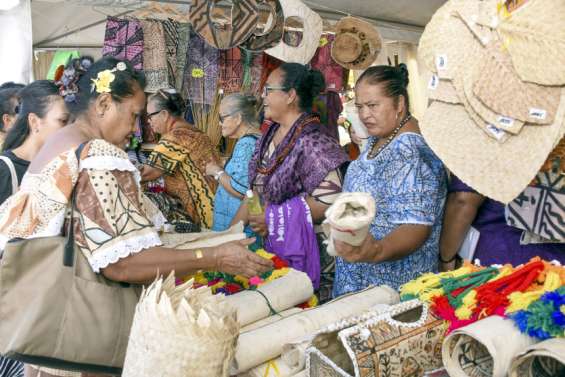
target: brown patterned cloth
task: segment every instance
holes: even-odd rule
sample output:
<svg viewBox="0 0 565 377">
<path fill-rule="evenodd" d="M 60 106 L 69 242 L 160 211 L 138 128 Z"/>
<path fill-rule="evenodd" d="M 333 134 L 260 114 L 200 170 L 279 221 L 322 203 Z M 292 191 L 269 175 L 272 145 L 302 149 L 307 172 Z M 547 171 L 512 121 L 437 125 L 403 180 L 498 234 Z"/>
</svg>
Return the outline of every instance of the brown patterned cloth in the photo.
<svg viewBox="0 0 565 377">
<path fill-rule="evenodd" d="M 169 76 L 167 54 L 167 47 L 163 22 L 159 20 L 143 20 L 142 23 L 144 38 L 144 47 L 143 54 L 144 70 L 147 83 L 146 92 L 155 92 L 162 88 L 167 88 L 171 87 L 169 80 Z"/>
<path fill-rule="evenodd" d="M 179 47 L 180 36 L 179 35 L 180 24 L 173 20 L 166 20 L 162 22 L 165 36 L 166 54 L 168 77 L 168 82 L 173 88 L 176 84 L 177 58 L 177 54 Z"/>
<path fill-rule="evenodd" d="M 170 195 L 178 198 L 182 202 L 184 209 L 195 223 L 200 225 L 211 230 L 213 223 L 213 206 L 217 182 L 211 177 L 205 174 L 206 164 L 211 161 L 219 161 L 219 156 L 207 135 L 195 128 L 183 126 L 177 126 L 162 138 L 149 157 L 148 164 L 165 171 L 165 191 Z"/>
<path fill-rule="evenodd" d="M 190 33 L 190 24 L 186 23 L 178 23 L 178 46 L 176 58 L 175 85 L 176 90 L 180 93 L 182 89 L 184 77 L 184 73 L 187 63 L 187 58 L 188 48 Z"/>
<path fill-rule="evenodd" d="M 236 47 L 229 50 L 220 51 L 220 74 L 218 86 L 223 89 L 225 95 L 240 92 L 242 88 L 243 76 L 242 54 L 239 48 Z"/>
</svg>

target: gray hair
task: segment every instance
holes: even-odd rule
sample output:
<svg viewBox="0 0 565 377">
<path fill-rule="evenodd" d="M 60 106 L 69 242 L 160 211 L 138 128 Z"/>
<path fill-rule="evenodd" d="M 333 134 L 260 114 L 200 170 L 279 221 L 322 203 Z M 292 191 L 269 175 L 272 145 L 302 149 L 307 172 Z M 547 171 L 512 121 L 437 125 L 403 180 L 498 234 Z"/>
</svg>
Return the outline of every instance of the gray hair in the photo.
<svg viewBox="0 0 565 377">
<path fill-rule="evenodd" d="M 227 107 L 228 111 L 227 112 L 234 115 L 239 113 L 242 117 L 242 121 L 247 124 L 256 128 L 259 128 L 259 125 L 257 113 L 257 99 L 255 96 L 238 93 L 234 93 L 223 97 L 222 104 Z"/>
</svg>

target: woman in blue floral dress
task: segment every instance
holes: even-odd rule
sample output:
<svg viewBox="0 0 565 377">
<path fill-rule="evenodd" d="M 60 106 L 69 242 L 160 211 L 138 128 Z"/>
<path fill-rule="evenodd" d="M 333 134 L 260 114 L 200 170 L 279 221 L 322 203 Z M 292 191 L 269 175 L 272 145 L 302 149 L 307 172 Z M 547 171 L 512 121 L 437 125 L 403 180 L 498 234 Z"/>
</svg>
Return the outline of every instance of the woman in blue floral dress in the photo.
<svg viewBox="0 0 565 377">
<path fill-rule="evenodd" d="M 238 210 L 246 192 L 249 188 L 248 171 L 249 162 L 253 155 L 257 141 L 260 137 L 259 126 L 256 114 L 256 97 L 237 93 L 226 96 L 221 102 L 219 111 L 223 137 L 238 139 L 231 157 L 225 165 L 223 169 L 213 162 L 209 163 L 206 168 L 206 173 L 214 177 L 219 183 L 214 202 L 214 218 L 212 230 L 217 231 L 222 231 L 227 229 Z M 247 228 L 246 232 L 250 237 L 254 235 L 251 230 Z"/>
<path fill-rule="evenodd" d="M 346 293 L 358 291 L 372 285 L 387 285 L 395 289 L 424 272 L 436 272 L 438 268 L 439 242 L 447 185 L 446 173 L 442 163 L 427 145 L 420 133 L 417 120 L 410 115 L 407 89 L 409 72 L 402 63 L 399 67 L 379 66 L 370 68 L 361 75 L 356 84 L 356 105 L 360 118 L 371 136 L 369 144 L 358 160 L 351 163 L 344 182 L 344 192 L 369 192 L 376 201 L 377 212 L 369 233 L 363 244 L 357 247 L 336 241 L 336 250 L 338 254 L 333 294 L 337 297 Z"/>
</svg>

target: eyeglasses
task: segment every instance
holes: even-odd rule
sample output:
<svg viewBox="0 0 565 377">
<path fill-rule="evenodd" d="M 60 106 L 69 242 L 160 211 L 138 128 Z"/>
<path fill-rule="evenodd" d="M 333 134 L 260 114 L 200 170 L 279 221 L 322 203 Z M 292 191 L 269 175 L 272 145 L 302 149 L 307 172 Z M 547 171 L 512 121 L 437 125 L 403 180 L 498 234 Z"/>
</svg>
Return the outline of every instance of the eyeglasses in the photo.
<svg viewBox="0 0 565 377">
<path fill-rule="evenodd" d="M 158 114 L 162 111 L 164 110 L 157 110 L 159 111 L 155 111 L 147 114 L 147 118 L 149 121 L 152 117 L 153 116 L 157 115 Z"/>
<path fill-rule="evenodd" d="M 264 97 L 268 96 L 268 95 L 270 91 L 279 90 L 285 91 L 289 89 L 283 86 L 267 86 L 267 85 L 263 87 L 263 89 L 262 96 Z"/>
<path fill-rule="evenodd" d="M 234 111 L 234 112 L 227 114 L 223 115 L 219 114 L 219 119 L 220 123 L 223 123 L 226 119 L 227 118 L 234 115 L 238 113 L 240 111 Z"/>
</svg>

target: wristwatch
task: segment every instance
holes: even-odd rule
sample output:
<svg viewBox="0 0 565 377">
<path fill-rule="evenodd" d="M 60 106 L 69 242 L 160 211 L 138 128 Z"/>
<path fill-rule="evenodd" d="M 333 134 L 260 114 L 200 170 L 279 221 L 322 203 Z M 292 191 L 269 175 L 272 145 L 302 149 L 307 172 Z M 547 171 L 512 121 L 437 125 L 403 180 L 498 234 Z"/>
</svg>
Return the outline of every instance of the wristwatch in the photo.
<svg viewBox="0 0 565 377">
<path fill-rule="evenodd" d="M 221 170 L 219 171 L 218 172 L 214 174 L 214 177 L 216 181 L 219 181 L 221 177 L 225 172 L 226 171 Z"/>
</svg>

